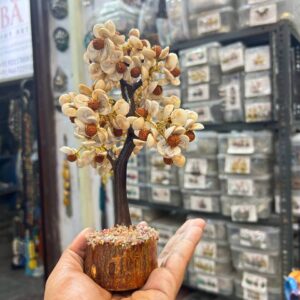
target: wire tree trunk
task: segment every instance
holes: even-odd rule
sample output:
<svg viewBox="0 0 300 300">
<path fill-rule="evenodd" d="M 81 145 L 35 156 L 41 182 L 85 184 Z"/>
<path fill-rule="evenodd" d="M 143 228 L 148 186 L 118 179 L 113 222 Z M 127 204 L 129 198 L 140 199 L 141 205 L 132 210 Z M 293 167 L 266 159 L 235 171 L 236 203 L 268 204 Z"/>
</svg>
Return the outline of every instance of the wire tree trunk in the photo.
<svg viewBox="0 0 300 300">
<path fill-rule="evenodd" d="M 135 136 L 132 128 L 130 127 L 122 150 L 119 156 L 113 163 L 114 183 L 113 181 L 114 195 L 115 224 L 128 226 L 131 225 L 131 220 L 129 210 L 129 206 L 127 196 L 126 181 L 127 183 L 127 164 L 130 157 L 133 151 L 135 146 L 133 142 Z M 134 96 L 135 92 L 142 84 L 141 80 L 133 85 L 128 84 L 122 80 L 121 85 L 122 96 L 130 105 L 130 110 L 128 116 L 135 116 L 135 107 Z"/>
</svg>

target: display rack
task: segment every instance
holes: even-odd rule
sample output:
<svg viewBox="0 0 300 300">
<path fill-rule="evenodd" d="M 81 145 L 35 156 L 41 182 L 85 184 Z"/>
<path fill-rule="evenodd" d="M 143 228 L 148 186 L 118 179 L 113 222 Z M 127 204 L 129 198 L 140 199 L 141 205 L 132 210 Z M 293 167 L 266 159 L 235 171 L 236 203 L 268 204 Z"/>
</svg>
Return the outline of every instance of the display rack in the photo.
<svg viewBox="0 0 300 300">
<path fill-rule="evenodd" d="M 300 71 L 300 39 L 292 24 L 288 20 L 283 20 L 278 23 L 270 25 L 250 28 L 230 33 L 213 35 L 189 41 L 178 43 L 170 49 L 175 52 L 188 48 L 213 42 L 218 42 L 224 45 L 230 44 L 238 41 L 242 42 L 247 46 L 257 46 L 266 44 L 270 45 L 271 51 L 273 76 L 272 74 L 272 83 L 274 92 L 273 101 L 273 121 L 269 122 L 253 123 L 228 123 L 212 125 L 206 125 L 204 129 L 220 132 L 224 132 L 234 130 L 259 130 L 268 129 L 273 131 L 277 137 L 276 152 L 279 169 L 280 195 L 280 215 L 274 215 L 266 221 L 260 221 L 256 224 L 264 225 L 279 226 L 281 230 L 281 246 L 282 280 L 292 270 L 294 261 L 293 228 L 292 203 L 291 159 L 292 155 L 291 148 L 291 134 L 300 128 L 300 95 L 298 85 L 300 85 L 299 73 Z M 163 211 L 171 211 L 178 214 L 186 214 L 193 213 L 203 217 L 226 220 L 226 217 L 219 214 L 213 214 L 191 211 L 176 207 L 167 205 L 163 205 L 142 201 L 130 200 L 130 204 L 140 205 Z"/>
</svg>

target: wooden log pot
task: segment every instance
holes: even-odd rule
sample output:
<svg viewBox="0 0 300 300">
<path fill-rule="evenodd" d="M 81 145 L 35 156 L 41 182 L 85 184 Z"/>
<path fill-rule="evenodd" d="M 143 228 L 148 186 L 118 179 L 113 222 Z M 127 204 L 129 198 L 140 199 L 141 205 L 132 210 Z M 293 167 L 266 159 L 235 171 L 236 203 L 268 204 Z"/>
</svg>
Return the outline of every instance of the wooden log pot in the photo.
<svg viewBox="0 0 300 300">
<path fill-rule="evenodd" d="M 135 226 L 116 226 L 110 229 L 105 229 L 101 231 L 92 233 L 87 237 L 88 245 L 84 267 L 85 273 L 89 276 L 98 284 L 105 289 L 111 291 L 123 291 L 134 290 L 140 288 L 144 285 L 150 274 L 157 266 L 157 247 L 158 233 L 152 228 L 143 224 Z"/>
</svg>

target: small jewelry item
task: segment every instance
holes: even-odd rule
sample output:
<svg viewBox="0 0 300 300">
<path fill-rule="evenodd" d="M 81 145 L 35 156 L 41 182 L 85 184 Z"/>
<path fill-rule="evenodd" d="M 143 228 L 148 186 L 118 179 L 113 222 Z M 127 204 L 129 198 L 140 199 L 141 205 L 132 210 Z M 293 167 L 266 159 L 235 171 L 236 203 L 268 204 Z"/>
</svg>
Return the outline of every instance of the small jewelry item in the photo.
<svg viewBox="0 0 300 300">
<path fill-rule="evenodd" d="M 64 71 L 63 71 L 61 67 L 57 67 L 54 78 L 53 79 L 53 87 L 54 91 L 60 92 L 64 92 L 67 88 L 68 78 Z"/>
<path fill-rule="evenodd" d="M 61 27 L 57 27 L 54 31 L 53 33 L 53 37 L 56 45 L 56 47 L 59 51 L 63 52 L 67 50 L 69 46 L 69 34 L 66 29 L 65 29 Z"/>
<path fill-rule="evenodd" d="M 65 18 L 68 14 L 68 7 L 67 0 L 51 0 L 50 3 L 50 10 L 53 17 L 60 20 Z"/>
<path fill-rule="evenodd" d="M 63 161 L 62 171 L 63 185 L 63 203 L 65 207 L 66 211 L 66 213 L 70 218 L 72 215 L 71 196 L 71 174 L 70 170 L 69 163 L 66 157 L 65 157 Z M 64 141 L 66 144 L 66 136 L 64 136 Z"/>
</svg>

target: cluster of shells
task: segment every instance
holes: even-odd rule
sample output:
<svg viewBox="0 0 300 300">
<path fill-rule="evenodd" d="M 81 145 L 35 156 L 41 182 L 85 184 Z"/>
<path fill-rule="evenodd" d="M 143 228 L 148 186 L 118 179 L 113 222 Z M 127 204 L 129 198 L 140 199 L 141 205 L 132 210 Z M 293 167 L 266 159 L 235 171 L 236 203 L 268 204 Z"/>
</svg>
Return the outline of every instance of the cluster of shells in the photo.
<svg viewBox="0 0 300 300">
<path fill-rule="evenodd" d="M 144 146 L 156 149 L 158 153 L 162 155 L 165 163 L 183 167 L 185 160 L 183 152 L 195 138 L 194 130 L 198 130 L 203 128 L 202 124 L 197 123 L 198 117 L 197 113 L 180 108 L 180 99 L 176 96 L 164 96 L 164 88 L 168 85 L 180 85 L 180 72 L 177 54 L 169 53 L 169 47 L 162 49 L 159 45 L 151 46 L 148 40 L 140 39 L 139 29 L 131 29 L 126 40 L 124 35 L 117 32 L 113 22 L 109 21 L 104 24 L 96 24 L 93 29 L 94 39 L 90 42 L 84 55 L 84 61 L 88 64 L 91 77 L 94 82 L 91 87 L 81 84 L 78 94 L 72 92 L 61 96 L 59 100 L 64 114 L 69 117 L 74 126 L 74 135 L 82 141 L 79 149 L 64 147 L 60 148 L 66 154 L 69 161 L 76 161 L 79 167 L 91 165 L 97 169 L 102 176 L 111 173 L 113 163 L 119 156 L 130 128 L 135 134 L 133 155 L 138 153 Z M 115 99 L 113 91 L 120 88 L 121 82 L 134 86 L 140 83 L 134 94 L 134 103 L 129 103 L 124 99 Z"/>
</svg>

